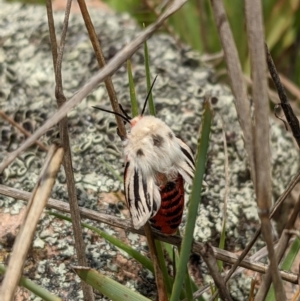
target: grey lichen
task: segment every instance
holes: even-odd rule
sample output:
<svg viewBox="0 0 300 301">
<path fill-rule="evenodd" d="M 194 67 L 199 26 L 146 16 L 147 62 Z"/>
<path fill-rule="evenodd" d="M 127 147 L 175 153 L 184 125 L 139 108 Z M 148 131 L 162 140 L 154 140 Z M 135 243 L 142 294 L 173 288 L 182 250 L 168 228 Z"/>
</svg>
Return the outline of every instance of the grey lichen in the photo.
<svg viewBox="0 0 300 301">
<path fill-rule="evenodd" d="M 172 38 L 164 34 L 157 34 L 148 41 L 152 76 L 159 74 L 153 93 L 158 117 L 164 120 L 192 149 L 196 150 L 201 120 L 203 100 L 207 91 L 213 96 L 212 106 L 215 113 L 212 128 L 205 180 L 208 185 L 203 192 L 194 235 L 197 241 L 210 241 L 216 245 L 221 231 L 223 200 L 225 186 L 224 169 L 224 150 L 221 125 L 226 133 L 230 176 L 226 232 L 226 245 L 230 250 L 243 248 L 256 229 L 258 220 L 253 188 L 247 164 L 247 159 L 233 98 L 228 87 L 214 83 L 213 70 L 200 65 L 197 55 L 187 50 L 178 51 Z M 0 97 L 1 109 L 32 132 L 57 110 L 54 94 L 54 77 L 45 11 L 43 7 L 4 3 L 0 0 Z M 79 204 L 87 208 L 109 212 L 109 204 L 98 201 L 100 192 L 115 192 L 122 189 L 122 181 L 101 162 L 105 161 L 121 178 L 123 169 L 122 146 L 116 132 L 116 124 L 112 115 L 90 108 L 94 105 L 109 108 L 110 104 L 103 83 L 75 109 L 69 113 L 69 128 L 74 172 Z M 76 264 L 71 226 L 45 214 L 38 227 L 34 247 L 48 248 L 50 258 L 37 262 L 35 281 L 55 293 L 66 296 L 70 300 L 82 300 L 78 280 L 69 269 L 69 264 Z M 62 69 L 64 90 L 66 97 L 72 96 L 98 69 L 96 61 L 81 16 L 75 14 L 71 16 Z M 290 136 L 284 129 L 270 120 L 274 195 L 278 196 L 299 167 L 299 156 Z M 140 30 L 128 16 L 92 10 L 91 15 L 107 61 Z M 32 191 L 46 155 L 34 145 L 6 169 L 3 178 L 3 184 L 23 190 Z M 117 253 L 114 248 L 100 240 L 90 241 L 90 232 L 84 231 L 88 259 L 91 266 L 111 272 L 117 269 L 116 263 L 111 260 Z M 1 137 L 0 160 L 21 144 L 25 137 L 4 121 L 0 120 Z M 146 88 L 142 48 L 131 58 L 137 96 L 141 107 L 146 95 Z M 119 101 L 129 112 L 129 92 L 126 69 L 123 65 L 114 75 L 113 80 Z M 65 172 L 60 171 L 51 197 L 67 201 Z M 26 205 L 22 202 L 0 196 L 1 211 L 16 214 Z M 140 243 L 138 235 L 128 233 L 127 240 L 139 250 L 144 251 L 144 242 Z M 59 134 L 56 126 L 40 139 L 43 143 L 48 144 Z M 58 34 L 62 26 L 63 13 L 57 11 L 54 17 Z M 115 235 L 115 231 L 102 224 L 97 226 Z M 245 281 L 244 289 L 236 289 L 238 297 L 245 293 Z M 134 287 L 131 279 L 126 285 Z M 187 187 L 186 199 L 191 188 Z M 233 282 L 233 287 L 241 284 Z M 124 215 L 117 210 L 119 217 Z M 145 277 L 151 282 L 152 277 Z"/>
</svg>

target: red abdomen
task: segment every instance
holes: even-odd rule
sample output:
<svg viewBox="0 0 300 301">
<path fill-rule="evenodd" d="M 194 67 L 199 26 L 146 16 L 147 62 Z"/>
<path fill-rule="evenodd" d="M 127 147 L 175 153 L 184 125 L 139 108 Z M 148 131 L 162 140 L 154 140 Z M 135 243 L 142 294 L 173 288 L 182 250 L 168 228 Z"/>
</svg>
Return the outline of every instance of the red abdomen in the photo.
<svg viewBox="0 0 300 301">
<path fill-rule="evenodd" d="M 150 219 L 151 226 L 161 232 L 170 235 L 175 233 L 177 229 L 181 222 L 183 212 L 184 204 L 184 193 L 183 178 L 179 173 L 177 179 L 173 182 L 167 182 L 165 186 L 161 188 L 160 195 L 161 193 L 161 206 L 157 213 L 154 217 Z"/>
</svg>

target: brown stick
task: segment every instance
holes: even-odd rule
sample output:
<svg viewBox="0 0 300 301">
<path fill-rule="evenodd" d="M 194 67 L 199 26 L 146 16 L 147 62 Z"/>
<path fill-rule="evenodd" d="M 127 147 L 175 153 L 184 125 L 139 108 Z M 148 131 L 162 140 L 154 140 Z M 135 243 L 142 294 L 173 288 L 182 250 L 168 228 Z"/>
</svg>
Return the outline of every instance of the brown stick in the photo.
<svg viewBox="0 0 300 301">
<path fill-rule="evenodd" d="M 218 269 L 218 268 L 215 256 L 214 256 L 212 247 L 208 244 L 205 244 L 205 246 L 202 250 L 201 252 L 202 254 L 201 255 L 207 266 L 216 286 L 218 288 L 221 299 L 225 301 L 231 301 L 232 299 L 226 286 L 226 284 Z"/>
<path fill-rule="evenodd" d="M 92 44 L 99 68 L 100 69 L 104 67 L 106 63 L 103 55 L 99 40 L 98 39 L 86 5 L 85 0 L 78 0 L 78 2 L 81 12 L 83 18 L 89 35 L 90 40 Z M 120 111 L 119 104 L 117 98 L 111 78 L 109 75 L 104 81 L 108 94 L 110 101 L 112 107 L 114 112 L 121 113 Z M 116 115 L 115 117 L 120 137 L 123 141 L 126 137 L 126 130 L 122 118 Z"/>
<path fill-rule="evenodd" d="M 288 246 L 290 239 L 292 235 L 288 230 L 292 229 L 300 211 L 300 198 L 299 196 L 296 204 L 293 209 L 292 213 L 279 240 L 277 244 L 276 253 L 277 260 L 280 261 L 282 258 Z M 262 296 L 266 296 L 270 287 L 271 283 L 272 276 L 272 271 L 269 267 L 262 283 L 257 294 L 259 294 Z"/>
<path fill-rule="evenodd" d="M 147 222 L 144 226 L 144 232 L 147 239 L 147 241 L 149 249 L 150 256 L 153 264 L 154 270 L 154 274 L 157 287 L 158 299 L 158 301 L 168 301 L 168 299 L 165 286 L 163 277 L 161 269 L 159 265 L 157 252 L 155 243 L 154 238 L 150 224 Z"/>
<path fill-rule="evenodd" d="M 255 168 L 256 182 L 255 188 L 258 212 L 261 222 L 261 229 L 268 251 L 268 255 L 270 262 L 270 268 L 272 271 L 272 279 L 274 286 L 276 299 L 282 301 L 287 300 L 278 268 L 278 263 L 273 246 L 272 231 L 271 223 L 269 217 L 269 213 L 271 206 L 271 156 L 269 142 L 269 112 L 268 105 L 266 64 L 264 44 L 264 34 L 262 16 L 262 9 L 260 0 L 252 0 L 254 1 L 245 0 L 245 13 L 247 29 L 248 45 L 250 55 L 251 75 L 253 83 L 252 94 L 255 109 L 254 116 L 255 126 L 253 127 Z M 266 298 L 257 294 L 255 300 L 263 300 Z"/>
<path fill-rule="evenodd" d="M 220 39 L 224 53 L 228 74 L 230 79 L 232 92 L 235 97 L 235 104 L 237 111 L 240 124 L 243 132 L 246 149 L 250 167 L 251 177 L 255 186 L 255 179 L 254 158 L 252 128 L 251 114 L 250 107 L 250 103 L 248 99 L 246 86 L 243 79 L 243 75 L 239 59 L 238 54 L 226 15 L 222 0 L 211 0 L 212 10 Z"/>
<path fill-rule="evenodd" d="M 32 194 L 28 193 L 29 198 L 24 219 L 13 247 L 8 265 L 0 290 L 0 299 L 3 301 L 10 301 L 14 299 L 13 297 L 21 276 L 23 267 L 27 256 L 28 251 L 33 239 L 35 230 L 41 214 L 46 204 L 56 179 L 56 175 L 60 167 L 63 156 L 63 148 L 53 144 L 50 148 L 45 160 L 38 180 Z"/>
<path fill-rule="evenodd" d="M 123 220 L 110 215 L 105 214 L 81 207 L 79 207 L 81 217 L 96 221 L 100 223 L 102 222 L 108 225 L 124 229 L 128 231 L 142 235 L 145 235 L 143 229 L 135 230 L 132 226 L 131 222 L 127 220 Z M 3 185 L 0 184 L 0 194 L 28 202 L 30 198 L 30 193 Z M 213 247 L 214 256 L 218 259 L 230 264 L 234 264 L 240 259 L 238 255 L 230 252 Z M 247 258 L 246 258 L 240 262 L 239 266 L 261 273 L 265 273 L 268 267 L 267 265 L 260 263 L 253 262 Z M 178 247 L 181 245 L 182 238 L 178 236 L 166 236 L 157 231 L 153 231 L 155 239 L 174 245 Z M 58 210 L 62 212 L 70 213 L 70 207 L 68 203 L 49 198 L 46 207 Z M 282 279 L 297 284 L 298 282 L 298 275 L 282 271 L 281 272 Z M 193 242 L 192 249 L 193 252 L 201 256 L 201 251 L 205 244 L 198 242 Z"/>
<path fill-rule="evenodd" d="M 68 124 L 68 118 L 64 117 L 59 124 L 60 137 L 65 153 L 63 161 L 63 164 L 66 176 L 68 194 L 70 205 L 70 209 L 72 220 L 73 231 L 74 235 L 75 247 L 78 263 L 81 266 L 87 266 L 87 261 L 85 255 L 85 245 L 83 239 L 79 209 L 77 198 L 75 183 L 72 164 L 72 160 L 69 141 Z M 57 52 L 57 46 L 53 16 L 49 11 L 48 16 L 49 32 L 51 36 L 50 41 L 52 42 L 51 47 L 53 59 L 53 63 L 55 72 L 55 80 L 56 84 L 55 91 L 58 107 L 60 108 L 66 101 L 63 91 L 61 68 L 67 31 L 68 29 L 68 22 L 71 8 L 72 0 L 68 0 L 66 8 L 59 48 L 59 52 Z M 94 301 L 94 296 L 92 288 L 83 281 L 81 281 L 81 286 L 83 291 L 84 301 Z M 47 0 L 47 8 L 51 7 L 51 3 Z"/>
<path fill-rule="evenodd" d="M 267 62 L 269 70 L 271 76 L 276 89 L 277 90 L 280 101 L 280 106 L 281 106 L 284 113 L 287 121 L 290 127 L 294 137 L 298 145 L 299 148 L 300 146 L 300 125 L 299 121 L 297 117 L 294 113 L 292 108 L 288 101 L 288 99 L 284 88 L 282 84 L 274 63 L 270 53 L 266 44 L 265 47 Z"/>
</svg>

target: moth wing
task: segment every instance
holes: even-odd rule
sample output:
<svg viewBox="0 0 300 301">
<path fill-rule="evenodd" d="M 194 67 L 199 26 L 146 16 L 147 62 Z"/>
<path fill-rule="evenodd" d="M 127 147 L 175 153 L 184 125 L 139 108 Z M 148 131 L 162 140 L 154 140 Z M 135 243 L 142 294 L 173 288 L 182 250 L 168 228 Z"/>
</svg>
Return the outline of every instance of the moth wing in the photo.
<svg viewBox="0 0 300 301">
<path fill-rule="evenodd" d="M 184 159 L 182 162 L 179 162 L 179 172 L 187 183 L 192 184 L 193 176 L 194 178 L 195 168 L 195 164 L 193 154 L 191 150 L 181 139 L 177 138 L 177 141 L 180 147 L 180 149 L 183 155 Z"/>
<path fill-rule="evenodd" d="M 124 179 L 124 186 L 125 196 L 132 220 L 134 228 L 138 229 L 144 225 L 150 218 L 156 214 L 160 207 L 161 199 L 158 187 L 155 183 L 154 177 L 148 176 L 142 173 L 141 169 L 132 161 L 128 161 L 125 166 Z"/>
</svg>

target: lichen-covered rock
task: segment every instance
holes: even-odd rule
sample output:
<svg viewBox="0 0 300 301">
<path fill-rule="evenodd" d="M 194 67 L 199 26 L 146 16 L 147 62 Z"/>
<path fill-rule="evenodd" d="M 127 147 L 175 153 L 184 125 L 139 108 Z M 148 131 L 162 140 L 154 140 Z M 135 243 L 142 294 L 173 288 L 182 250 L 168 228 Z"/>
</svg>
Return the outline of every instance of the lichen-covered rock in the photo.
<svg viewBox="0 0 300 301">
<path fill-rule="evenodd" d="M 213 70 L 201 65 L 196 55 L 186 49 L 178 50 L 172 38 L 164 34 L 157 34 L 148 41 L 152 76 L 159 74 L 153 93 L 158 117 L 164 120 L 192 149 L 196 150 L 205 92 L 210 92 L 214 98 L 212 106 L 215 113 L 212 128 L 205 180 L 208 186 L 203 193 L 194 235 L 196 240 L 209 241 L 217 245 L 221 229 L 225 185 L 224 170 L 224 152 L 222 127 L 226 134 L 230 177 L 226 232 L 226 249 L 239 250 L 243 248 L 256 230 L 258 220 L 253 188 L 247 164 L 247 159 L 233 98 L 228 87 L 215 83 Z M 45 7 L 5 3 L 0 0 L 0 104 L 3 111 L 31 133 L 56 111 L 54 75 L 49 40 Z M 123 217 L 125 213 L 116 205 L 111 206 L 99 197 L 100 193 L 122 190 L 122 172 L 123 166 L 122 147 L 116 132 L 116 124 L 112 115 L 93 109 L 93 105 L 109 108 L 109 102 L 105 87 L 101 85 L 69 113 L 69 128 L 74 172 L 79 204 L 87 208 L 104 211 Z M 25 272 L 36 282 L 69 300 L 82 300 L 78 280 L 68 267 L 76 263 L 72 238 L 72 229 L 70 225 L 45 214 L 38 226 L 33 250 L 45 249 L 47 254 L 43 260 L 34 261 L 34 256 L 29 254 L 34 270 L 25 267 Z M 98 69 L 81 15 L 74 14 L 70 19 L 62 70 L 64 93 L 67 98 L 74 94 Z M 91 16 L 107 61 L 141 30 L 128 16 L 91 10 Z M 288 133 L 270 119 L 274 195 L 280 194 L 298 168 L 298 153 Z M 32 191 L 46 155 L 34 145 L 13 162 L 5 171 L 2 177 L 2 183 L 23 190 Z M 91 266 L 100 269 L 132 286 L 138 270 L 135 265 L 128 264 L 127 274 L 117 276 L 119 261 L 113 248 L 97 237 L 90 243 L 91 233 L 84 231 L 84 238 L 87 245 L 87 257 Z M 26 138 L 4 120 L 0 120 L 0 161 Z M 146 87 L 142 48 L 132 58 L 132 66 L 136 91 L 141 108 L 146 95 Z M 112 77 L 119 102 L 129 111 L 129 92 L 126 69 L 124 65 Z M 16 214 L 25 206 L 23 202 L 0 196 L 0 214 Z M 61 171 L 52 192 L 52 198 L 68 201 L 65 174 Z M 147 252 L 137 235 L 129 235 L 126 239 L 142 252 Z M 40 139 L 48 145 L 57 135 L 59 129 L 55 127 Z M 62 27 L 63 13 L 59 12 L 54 15 L 58 39 Z M 246 294 L 240 283 L 234 283 L 234 294 L 238 301 Z M 138 290 L 151 296 L 148 283 L 146 288 L 140 283 Z M 153 282 L 152 278 L 141 272 L 137 278 Z M 106 300 L 100 296 L 97 300 Z M 118 231 L 112 228 L 111 233 Z"/>
</svg>

